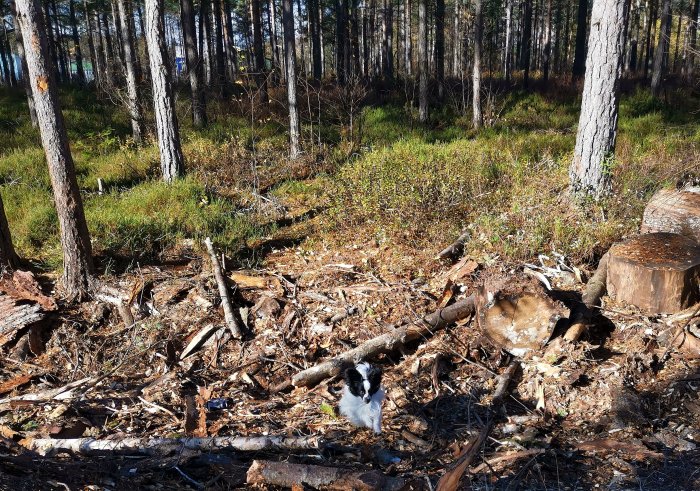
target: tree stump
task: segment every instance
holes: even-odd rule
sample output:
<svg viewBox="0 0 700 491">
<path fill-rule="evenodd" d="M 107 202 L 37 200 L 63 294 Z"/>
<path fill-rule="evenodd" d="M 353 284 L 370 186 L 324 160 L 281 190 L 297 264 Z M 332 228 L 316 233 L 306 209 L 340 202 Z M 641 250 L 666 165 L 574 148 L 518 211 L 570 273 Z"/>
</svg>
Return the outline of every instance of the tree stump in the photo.
<svg viewBox="0 0 700 491">
<path fill-rule="evenodd" d="M 700 187 L 688 187 L 680 190 L 670 189 L 663 189 L 654 194 L 644 211 L 641 227 L 641 233 L 668 232 L 680 234 L 690 238 L 700 243 Z"/>
<path fill-rule="evenodd" d="M 698 288 L 700 275 L 700 244 L 680 234 L 662 232 L 640 235 L 613 246 L 609 252 L 607 283 L 608 294 L 618 301 L 632 305 L 650 313 L 674 313 L 689 307 L 700 300 L 700 293 Z"/>
<path fill-rule="evenodd" d="M 491 343 L 517 356 L 521 356 L 530 351 L 540 349 L 550 338 L 559 319 L 568 317 L 569 310 L 560 302 L 552 297 L 540 282 L 528 276 L 518 278 L 504 278 L 487 282 L 481 287 L 477 296 L 477 321 L 484 334 Z"/>
</svg>

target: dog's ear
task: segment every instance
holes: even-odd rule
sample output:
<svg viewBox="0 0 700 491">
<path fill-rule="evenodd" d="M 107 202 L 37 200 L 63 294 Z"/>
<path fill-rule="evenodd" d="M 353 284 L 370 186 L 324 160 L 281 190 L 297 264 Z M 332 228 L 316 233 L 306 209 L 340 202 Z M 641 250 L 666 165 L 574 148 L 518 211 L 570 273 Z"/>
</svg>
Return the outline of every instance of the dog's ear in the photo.
<svg viewBox="0 0 700 491">
<path fill-rule="evenodd" d="M 362 384 L 362 375 L 358 372 L 356 368 L 350 367 L 344 371 L 344 379 L 347 385 L 353 385 L 358 383 Z"/>
<path fill-rule="evenodd" d="M 383 373 L 381 367 L 376 366 L 372 366 L 368 373 L 368 379 L 371 385 L 375 388 L 379 388 L 381 381 Z"/>
</svg>

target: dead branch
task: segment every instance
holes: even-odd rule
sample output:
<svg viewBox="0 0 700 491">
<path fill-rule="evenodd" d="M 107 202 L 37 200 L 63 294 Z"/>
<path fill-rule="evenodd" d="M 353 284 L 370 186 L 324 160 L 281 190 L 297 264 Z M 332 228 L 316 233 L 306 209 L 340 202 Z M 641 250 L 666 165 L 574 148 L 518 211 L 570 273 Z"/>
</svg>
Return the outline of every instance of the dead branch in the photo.
<svg viewBox="0 0 700 491">
<path fill-rule="evenodd" d="M 234 314 L 228 289 L 221 265 L 214 249 L 211 239 L 207 237 L 204 242 L 211 258 L 213 270 L 220 294 L 226 322 L 233 337 L 240 340 L 242 337 L 240 326 Z"/>
<path fill-rule="evenodd" d="M 352 364 L 357 360 L 371 358 L 382 352 L 391 351 L 408 342 L 431 335 L 433 331 L 443 328 L 447 325 L 456 321 L 467 317 L 473 313 L 475 308 L 474 294 L 447 307 L 440 309 L 426 316 L 420 321 L 414 324 L 406 325 L 367 341 L 359 346 L 331 359 L 298 373 L 293 377 L 292 382 L 295 386 L 313 386 L 327 378 L 337 376 L 345 366 Z"/>
<path fill-rule="evenodd" d="M 487 439 L 495 424 L 495 416 L 504 399 L 507 394 L 508 387 L 520 365 L 519 361 L 513 360 L 498 380 L 491 403 L 488 409 L 487 418 L 487 422 L 478 435 L 471 440 L 457 460 L 453 463 L 451 467 L 440 479 L 437 486 L 437 491 L 451 491 L 457 489 L 461 478 L 465 471 L 471 463 Z"/>
<path fill-rule="evenodd" d="M 226 437 L 182 438 L 147 438 L 129 437 L 109 440 L 105 439 L 101 440 L 90 438 L 60 439 L 28 439 L 24 444 L 27 448 L 44 456 L 65 452 L 83 455 L 123 454 L 138 454 L 162 456 L 187 450 L 198 452 L 210 452 L 226 450 L 244 451 L 283 450 L 318 450 L 324 447 L 324 441 L 319 437 L 315 436 L 305 437 L 259 436 L 237 437 L 230 436 Z"/>
<path fill-rule="evenodd" d="M 593 316 L 593 308 L 599 305 L 600 300 L 606 291 L 607 270 L 609 258 L 609 254 L 605 253 L 601 259 L 596 271 L 586 284 L 586 288 L 582 296 L 582 302 L 578 307 L 573 310 L 571 317 L 571 324 L 564 336 L 565 341 L 576 342 L 586 330 Z"/>
<path fill-rule="evenodd" d="M 406 481 L 398 477 L 389 477 L 375 470 L 369 471 L 359 471 L 334 467 L 255 460 L 247 472 L 247 485 L 271 485 L 297 489 L 301 485 L 307 485 L 315 489 L 342 490 L 352 489 L 364 491 L 383 490 L 387 491 L 405 489 Z"/>
<path fill-rule="evenodd" d="M 69 398 L 73 390 L 95 380 L 93 377 L 87 377 L 82 379 L 72 382 L 61 387 L 46 390 L 34 393 L 26 394 L 19 396 L 2 399 L 0 399 L 0 405 L 1 405 L 15 401 L 42 401 L 54 399 L 59 400 Z"/>
<path fill-rule="evenodd" d="M 471 234 L 467 231 L 465 231 L 450 245 L 444 249 L 436 256 L 440 259 L 444 259 L 456 257 L 463 251 L 465 243 L 469 240 Z"/>
</svg>

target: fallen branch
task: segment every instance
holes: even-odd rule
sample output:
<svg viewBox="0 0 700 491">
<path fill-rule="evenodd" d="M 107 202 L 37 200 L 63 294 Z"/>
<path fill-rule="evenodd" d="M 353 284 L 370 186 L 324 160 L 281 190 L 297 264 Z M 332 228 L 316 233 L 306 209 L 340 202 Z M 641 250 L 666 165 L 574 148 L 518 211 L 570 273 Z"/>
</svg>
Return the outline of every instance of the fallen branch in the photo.
<svg viewBox="0 0 700 491">
<path fill-rule="evenodd" d="M 239 324 L 234 314 L 228 289 L 221 265 L 214 249 L 211 239 L 208 236 L 204 241 L 210 256 L 213 270 L 220 294 L 226 322 L 231 333 L 234 338 L 238 339 L 242 338 L 241 329 Z"/>
<path fill-rule="evenodd" d="M 489 459 L 470 470 L 470 474 L 476 474 L 491 468 L 495 465 L 500 463 L 538 455 L 545 453 L 545 449 L 530 449 L 519 451 L 505 453 L 501 455 L 497 455 Z"/>
<path fill-rule="evenodd" d="M 44 401 L 53 399 L 56 400 L 61 400 L 69 398 L 73 390 L 95 380 L 93 377 L 86 377 L 57 388 L 49 389 L 34 393 L 26 394 L 18 396 L 0 399 L 0 406 L 15 401 Z"/>
<path fill-rule="evenodd" d="M 102 455 L 106 453 L 123 454 L 140 454 L 161 456 L 174 453 L 178 453 L 184 450 L 208 452 L 225 450 L 246 451 L 257 451 L 283 449 L 288 450 L 301 450 L 320 449 L 325 446 L 324 441 L 319 437 L 314 436 L 304 437 L 262 436 L 238 437 L 181 438 L 143 438 L 131 437 L 109 440 L 100 440 L 92 438 L 58 439 L 27 439 L 24 443 L 25 447 L 44 456 L 51 455 L 62 452 L 69 452 L 82 455 Z"/>
<path fill-rule="evenodd" d="M 292 380 L 293 386 L 313 386 L 325 379 L 339 375 L 343 368 L 357 361 L 373 357 L 382 352 L 391 351 L 408 342 L 430 335 L 434 331 L 442 328 L 451 323 L 467 317 L 473 313 L 475 308 L 474 295 L 468 297 L 428 315 L 415 324 L 406 325 L 367 341 L 359 346 L 331 359 L 296 374 Z"/>
<path fill-rule="evenodd" d="M 460 479 L 479 451 L 487 439 L 495 424 L 495 418 L 497 410 L 501 405 L 507 393 L 508 387 L 520 365 L 519 361 L 513 361 L 499 378 L 492 400 L 487 413 L 487 422 L 478 435 L 471 440 L 457 460 L 452 465 L 450 469 L 439 480 L 436 491 L 451 491 L 458 488 Z"/>
<path fill-rule="evenodd" d="M 606 291 L 607 270 L 609 257 L 607 252 L 601 259 L 596 271 L 586 284 L 586 288 L 582 296 L 582 303 L 576 308 L 574 308 L 571 317 L 571 324 L 564 336 L 565 341 L 576 342 L 586 330 L 593 316 L 593 308 L 599 305 L 600 300 Z"/>
<path fill-rule="evenodd" d="M 303 484 L 315 489 L 342 490 L 352 489 L 364 491 L 383 490 L 387 491 L 405 489 L 406 480 L 398 477 L 387 476 L 375 470 L 369 471 L 359 471 L 334 467 L 255 460 L 247 472 L 247 485 L 266 485 L 281 486 L 287 488 L 300 489 Z"/>
<path fill-rule="evenodd" d="M 445 259 L 455 257 L 459 255 L 463 251 L 465 243 L 469 240 L 471 234 L 467 231 L 464 231 L 457 239 L 457 240 L 447 247 L 440 252 L 439 252 L 437 257 L 440 259 Z"/>
</svg>

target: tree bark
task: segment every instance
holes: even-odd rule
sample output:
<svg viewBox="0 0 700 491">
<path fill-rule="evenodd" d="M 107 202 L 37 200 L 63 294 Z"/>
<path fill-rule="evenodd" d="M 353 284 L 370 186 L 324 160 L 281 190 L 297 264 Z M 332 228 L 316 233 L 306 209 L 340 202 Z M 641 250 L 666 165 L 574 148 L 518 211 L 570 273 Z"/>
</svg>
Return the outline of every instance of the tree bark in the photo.
<svg viewBox="0 0 700 491">
<path fill-rule="evenodd" d="M 552 10 L 552 0 L 546 0 L 545 26 L 544 29 L 543 54 L 543 82 L 546 89 L 549 80 L 551 49 L 551 32 Z"/>
<path fill-rule="evenodd" d="M 289 114 L 290 132 L 290 159 L 296 159 L 300 153 L 299 143 L 300 133 L 300 124 L 297 105 L 296 80 L 295 34 L 294 25 L 294 18 L 292 0 L 282 0 L 282 17 L 284 41 L 284 47 Z"/>
<path fill-rule="evenodd" d="M 208 236 L 204 241 L 212 262 L 212 269 L 216 280 L 220 295 L 227 325 L 233 337 L 237 339 L 242 339 L 242 334 L 240 326 L 233 312 L 233 308 L 224 274 L 210 238 Z"/>
<path fill-rule="evenodd" d="M 618 121 L 619 81 L 621 75 L 624 43 L 624 28 L 626 12 L 624 0 L 594 0 L 591 21 L 591 27 L 581 110 L 574 156 L 570 169 L 570 177 L 572 189 L 589 195 L 598 199 L 610 190 L 610 175 L 609 162 L 614 153 Z"/>
<path fill-rule="evenodd" d="M 22 73 L 21 83 L 24 89 L 27 100 L 31 123 L 33 127 L 38 127 L 38 123 L 34 101 L 28 73 L 27 65 L 21 30 L 17 21 L 15 2 L 13 0 L 10 5 L 13 24 L 15 28 L 15 38 L 16 48 L 20 61 Z"/>
<path fill-rule="evenodd" d="M 192 111 L 193 123 L 195 127 L 201 128 L 207 125 L 206 102 L 204 89 L 203 70 L 203 65 L 198 54 L 197 47 L 197 41 L 195 29 L 195 21 L 192 0 L 180 0 L 182 27 L 183 25 L 183 34 L 190 86 L 192 102 Z"/>
<path fill-rule="evenodd" d="M 445 0 L 436 0 L 435 23 L 435 65 L 436 79 L 438 87 L 438 97 L 441 102 L 444 97 L 444 86 L 445 70 L 444 66 L 445 52 Z"/>
<path fill-rule="evenodd" d="M 419 121 L 423 123 L 427 122 L 429 117 L 428 98 L 428 56 L 427 21 L 427 0 L 419 0 L 418 39 L 419 100 Z"/>
<path fill-rule="evenodd" d="M 516 0 L 506 0 L 505 24 L 505 33 L 504 58 L 504 64 L 503 68 L 505 80 L 509 82 L 511 78 L 511 61 L 512 39 L 512 18 L 513 2 Z"/>
<path fill-rule="evenodd" d="M 268 18 L 269 26 L 269 31 L 272 55 L 273 55 L 273 79 L 275 84 L 277 84 L 279 79 L 279 74 L 281 70 L 281 59 L 278 42 L 277 19 L 275 0 L 268 0 L 268 10 L 269 14 Z M 319 27 L 319 33 L 320 31 L 320 25 Z"/>
<path fill-rule="evenodd" d="M 319 9 L 319 0 L 309 0 L 307 7 L 309 11 L 309 16 L 311 32 L 312 58 L 313 76 L 317 81 L 321 79 L 322 75 L 322 59 L 321 54 L 323 47 L 320 38 L 320 23 L 321 21 Z"/>
<path fill-rule="evenodd" d="M 252 5 L 253 38 L 256 78 L 261 101 L 266 105 L 269 101 L 267 87 L 267 80 L 265 63 L 262 24 L 262 12 L 260 2 L 253 0 Z"/>
<path fill-rule="evenodd" d="M 102 72 L 101 63 L 99 59 L 99 55 L 96 49 L 94 38 L 94 32 L 91 15 L 91 11 L 88 7 L 87 0 L 83 0 L 83 9 L 85 17 L 85 22 L 87 26 L 87 37 L 92 70 L 92 74 L 95 85 L 99 90 L 100 84 L 100 76 Z"/>
<path fill-rule="evenodd" d="M 475 129 L 481 128 L 483 121 L 480 94 L 481 96 L 481 58 L 483 35 L 483 19 L 482 0 L 474 0 L 474 43 L 472 85 L 472 95 L 473 115 L 472 122 Z"/>
<path fill-rule="evenodd" d="M 661 19 L 661 25 L 659 31 L 659 39 L 654 53 L 653 62 L 653 67 L 651 85 L 652 94 L 658 98 L 661 90 L 661 85 L 664 72 L 664 61 L 667 55 L 670 41 L 669 37 L 672 17 L 671 16 L 671 0 L 664 0 L 662 8 Z"/>
<path fill-rule="evenodd" d="M 19 262 L 13 244 L 12 239 L 3 204 L 2 198 L 0 195 L 0 270 L 15 268 Z"/>
<path fill-rule="evenodd" d="M 648 78 L 648 72 L 653 49 L 653 41 L 655 37 L 655 32 L 656 20 L 658 12 L 658 4 L 659 0 L 650 0 L 650 13 L 647 27 L 645 63 L 644 66 L 644 78 Z"/>
<path fill-rule="evenodd" d="M 117 4 L 119 13 L 120 27 L 123 43 L 123 54 L 126 71 L 126 82 L 127 88 L 128 108 L 131 120 L 132 134 L 135 144 L 140 145 L 143 141 L 143 116 L 140 102 L 136 70 L 134 35 L 129 18 L 126 2 L 128 0 L 117 0 Z"/>
<path fill-rule="evenodd" d="M 60 228 L 60 233 L 64 259 L 64 268 L 62 278 L 64 293 L 68 300 L 79 300 L 87 296 L 91 276 L 94 271 L 90 239 L 72 157 L 70 151 L 66 129 L 58 98 L 58 92 L 54 73 L 49 66 L 49 51 L 39 0 L 17 0 L 17 19 L 25 42 L 25 52 L 28 70 L 27 74 L 33 93 L 41 137 L 49 169 Z"/>
<path fill-rule="evenodd" d="M 689 38 L 688 43 L 688 51 L 686 61 L 685 77 L 686 81 L 691 82 L 693 81 L 698 49 L 697 40 L 697 30 L 699 21 L 698 16 L 700 9 L 700 0 L 695 0 L 690 19 L 688 35 Z"/>
<path fill-rule="evenodd" d="M 227 94 L 227 90 L 225 68 L 225 61 L 223 49 L 223 33 L 221 15 L 220 16 L 222 0 L 213 0 L 211 5 L 212 7 L 214 22 L 214 36 L 213 40 L 214 44 L 214 51 L 216 75 L 216 82 L 218 94 L 221 99 L 225 98 Z"/>
<path fill-rule="evenodd" d="M 407 77 L 412 75 L 412 32 L 411 0 L 404 0 L 405 35 L 404 41 L 405 45 L 405 68 Z"/>
<path fill-rule="evenodd" d="M 573 80 L 577 80 L 584 76 L 586 69 L 586 40 L 587 32 L 588 0 L 579 0 L 578 4 L 577 23 L 576 37 L 573 68 L 572 69 L 572 74 Z"/>
<path fill-rule="evenodd" d="M 78 25 L 75 10 L 75 0 L 69 0 L 69 11 L 71 26 L 71 31 L 74 48 L 78 82 L 81 86 L 85 84 L 86 80 L 83 64 L 82 50 L 80 44 L 80 37 L 78 31 Z"/>
<path fill-rule="evenodd" d="M 160 154 L 162 177 L 166 182 L 170 182 L 184 174 L 184 159 L 181 147 L 177 117 L 175 109 L 170 71 L 170 64 L 166 60 L 167 53 L 165 44 L 163 3 L 159 0 L 146 0 L 145 5 L 146 34 L 151 72 L 156 128 Z"/>
<path fill-rule="evenodd" d="M 524 70 L 523 79 L 523 85 L 527 88 L 529 84 L 530 63 L 531 57 L 532 35 L 532 0 L 524 0 L 523 24 L 522 29 L 521 54 L 520 61 L 520 68 Z"/>
<path fill-rule="evenodd" d="M 384 0 L 382 16 L 382 54 L 383 76 L 385 80 L 390 82 L 393 78 L 393 18 L 392 14 L 393 10 L 391 0 Z M 444 3 L 444 0 L 438 0 L 438 2 L 443 1 Z"/>
</svg>

